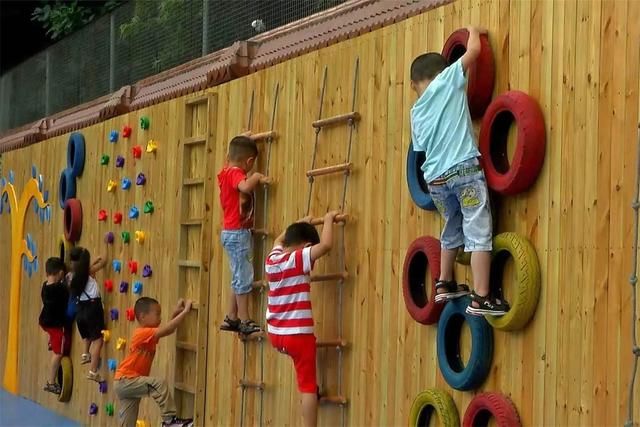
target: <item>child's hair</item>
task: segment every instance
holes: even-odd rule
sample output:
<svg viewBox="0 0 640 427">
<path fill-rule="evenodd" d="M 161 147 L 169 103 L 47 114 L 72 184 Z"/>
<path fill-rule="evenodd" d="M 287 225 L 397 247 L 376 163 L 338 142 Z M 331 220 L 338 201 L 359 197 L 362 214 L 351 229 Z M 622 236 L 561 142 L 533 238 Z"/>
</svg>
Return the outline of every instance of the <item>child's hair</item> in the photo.
<svg viewBox="0 0 640 427">
<path fill-rule="evenodd" d="M 62 271 L 64 272 L 66 271 L 66 267 L 64 263 L 60 258 L 56 257 L 52 257 L 47 259 L 45 267 L 46 273 L 48 275 L 54 275 Z"/>
<path fill-rule="evenodd" d="M 320 243 L 320 238 L 316 227 L 308 223 L 302 222 L 290 224 L 286 230 L 283 240 L 283 244 L 288 247 L 296 245 L 310 243 L 314 245 Z"/>
<path fill-rule="evenodd" d="M 239 161 L 247 159 L 251 157 L 256 157 L 258 154 L 258 150 L 256 142 L 245 136 L 236 136 L 230 141 L 229 146 L 229 150 L 228 155 L 230 160 L 235 161 Z"/>
<path fill-rule="evenodd" d="M 84 290 L 89 279 L 91 259 L 89 251 L 87 249 L 80 247 L 74 247 L 70 252 L 70 260 L 72 264 L 73 276 L 70 286 L 70 291 L 73 296 L 80 296 Z"/>
<path fill-rule="evenodd" d="M 432 52 L 430 53 L 423 54 L 415 58 L 411 66 L 411 81 L 418 82 L 433 79 L 448 66 L 447 61 L 441 54 Z"/>
<path fill-rule="evenodd" d="M 134 306 L 134 312 L 137 320 L 140 320 L 140 316 L 149 312 L 151 308 L 156 305 L 160 305 L 158 301 L 152 298 L 148 297 L 140 297 L 136 302 Z"/>
</svg>

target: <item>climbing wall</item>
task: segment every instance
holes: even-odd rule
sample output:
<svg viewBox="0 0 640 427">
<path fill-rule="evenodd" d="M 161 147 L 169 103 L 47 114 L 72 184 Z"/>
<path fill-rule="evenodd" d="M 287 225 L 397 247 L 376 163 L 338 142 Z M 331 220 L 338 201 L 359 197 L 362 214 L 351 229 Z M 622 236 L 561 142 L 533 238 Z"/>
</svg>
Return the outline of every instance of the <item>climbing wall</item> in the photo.
<svg viewBox="0 0 640 427">
<path fill-rule="evenodd" d="M 355 133 L 353 164 L 345 210 L 356 220 L 345 229 L 347 279 L 344 284 L 345 392 L 347 425 L 401 425 L 407 423 L 415 397 L 427 389 L 438 388 L 450 394 L 461 419 L 478 391 L 495 391 L 511 398 L 524 425 L 621 425 L 625 421 L 631 357 L 629 284 L 633 193 L 639 94 L 640 3 L 632 1 L 476 1 L 464 0 L 440 8 L 208 90 L 218 101 L 215 129 L 211 129 L 214 167 L 206 173 L 212 180 L 223 163 L 228 139 L 245 129 L 251 93 L 255 92 L 254 129 L 269 129 L 275 83 L 281 83 L 275 126 L 279 136 L 273 147 L 270 169 L 277 182 L 269 192 L 269 230 L 272 236 L 305 212 L 306 175 L 314 138 L 313 128 L 324 66 L 329 67 L 324 116 L 332 116 L 349 111 L 354 58 L 361 58 L 356 104 L 362 118 Z M 487 378 L 473 391 L 457 391 L 442 377 L 437 358 L 437 326 L 417 323 L 408 313 L 402 293 L 403 264 L 410 244 L 420 236 L 438 237 L 442 222 L 436 213 L 416 207 L 407 188 L 406 160 L 409 144 L 409 109 L 415 99 L 408 82 L 411 59 L 424 51 L 440 51 L 451 33 L 469 23 L 487 26 L 496 66 L 494 97 L 513 89 L 524 91 L 536 100 L 544 116 L 547 143 L 543 167 L 531 189 L 502 199 L 496 233 L 515 232 L 530 242 L 537 256 L 541 273 L 539 299 L 533 316 L 522 329 L 510 332 L 493 329 L 494 349 Z M 78 180 L 77 198 L 82 201 L 84 220 L 80 245 L 110 258 L 152 265 L 153 276 L 143 281 L 143 294 L 159 298 L 166 318 L 177 298 L 177 278 L 179 205 L 178 155 L 185 99 L 180 98 L 83 129 L 87 147 L 85 172 Z M 209 281 L 209 306 L 205 425 L 275 425 L 298 425 L 300 414 L 293 369 L 286 357 L 265 346 L 265 387 L 262 417 L 258 392 L 249 394 L 242 412 L 240 382 L 243 366 L 243 345 L 234 334 L 218 332 L 230 290 L 228 265 L 218 241 L 221 217 L 215 204 L 209 213 L 213 226 Z M 74 334 L 73 355 L 75 382 L 71 401 L 64 405 L 42 390 L 43 374 L 30 366 L 42 366 L 48 359 L 45 337 L 37 325 L 41 276 L 22 277 L 20 346 L 20 393 L 86 424 L 111 424 L 104 405 L 114 401 L 112 375 L 104 364 L 101 372 L 109 379 L 106 395 L 83 377 L 78 334 Z M 66 164 L 67 134 L 3 156 L 3 171 L 14 169 L 19 187 L 29 178 L 33 163 L 49 182 L 56 182 Z M 125 272 L 115 274 L 110 267 L 98 274 L 97 281 L 114 280 L 114 293 L 103 292 L 106 311 L 118 307 L 121 317 L 117 322 L 107 321 L 112 340 L 106 345 L 105 359 L 121 360 L 124 353 L 114 348 L 118 337 L 128 338 L 134 325 L 123 315 L 136 296 L 116 289 L 122 280 L 139 280 Z M 42 225 L 36 215 L 27 216 L 26 228 L 38 244 L 38 255 L 55 254 L 63 220 L 56 194 L 50 195 L 53 209 L 50 225 Z M 319 337 L 335 335 L 336 289 L 324 284 L 313 288 L 314 313 Z M 329 129 L 319 150 L 320 167 L 342 162 L 344 129 Z M 161 341 L 152 373 L 174 380 L 175 337 Z M 340 188 L 341 176 L 314 190 L 312 210 L 330 206 Z M 514 262 L 507 259 L 501 281 L 508 299 L 516 288 Z M 158 141 L 158 151 L 133 163 L 131 148 L 137 144 L 145 147 L 150 138 Z M 320 425 L 339 425 L 340 408 L 329 406 L 320 408 Z M 140 206 L 152 199 L 156 211 L 132 221 L 127 216 L 131 205 Z M 140 170 L 147 176 L 146 186 L 123 191 L 119 186 L 124 175 L 134 180 Z M 122 244 L 121 231 L 146 231 L 145 244 Z M 155 423 L 159 418 L 153 402 L 143 402 L 140 418 Z M 109 133 L 130 124 L 132 137 L 110 144 Z M 461 358 L 469 358 L 471 331 L 462 325 Z M 248 361 L 248 376 L 257 379 L 261 363 L 255 350 Z M 317 274 L 336 271 L 330 257 L 317 263 Z M 456 265 L 456 278 L 471 282 L 467 266 Z M 0 237 L 11 233 L 8 219 L 0 215 Z M 0 267 L 8 269 L 9 253 L 0 245 Z M 261 320 L 258 292 L 251 303 L 254 317 Z M 113 225 L 112 211 L 127 213 L 122 225 Z M 517 133 L 513 128 L 508 140 L 508 156 L 513 154 Z M 6 337 L 6 311 L 1 310 L 0 337 Z M 99 209 L 109 210 L 109 221 L 98 222 Z M 151 119 L 148 131 L 139 128 L 142 115 Z M 103 243 L 106 232 L 116 232 L 113 245 Z M 106 192 L 109 179 L 119 182 L 116 192 Z M 118 154 L 125 156 L 125 168 L 114 168 Z M 99 407 L 93 419 L 88 413 L 92 401 Z M 99 165 L 102 154 L 110 155 L 110 165 Z M 0 340 L 0 363 L 3 367 L 5 342 Z M 0 286 L 0 298 L 8 299 L 7 286 Z M 636 393 L 635 416 L 639 418 L 640 399 Z M 327 379 L 335 378 L 335 369 L 327 368 Z"/>
</svg>

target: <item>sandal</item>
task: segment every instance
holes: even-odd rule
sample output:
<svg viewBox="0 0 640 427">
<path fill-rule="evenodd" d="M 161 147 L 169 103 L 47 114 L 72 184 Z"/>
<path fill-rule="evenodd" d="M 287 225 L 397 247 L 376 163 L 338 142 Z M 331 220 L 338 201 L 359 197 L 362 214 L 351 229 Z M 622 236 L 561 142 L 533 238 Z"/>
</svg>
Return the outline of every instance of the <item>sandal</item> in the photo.
<svg viewBox="0 0 640 427">
<path fill-rule="evenodd" d="M 87 353 L 83 353 L 81 356 L 81 364 L 86 364 L 91 362 L 91 354 Z"/>
<path fill-rule="evenodd" d="M 437 280 L 435 287 L 436 291 L 435 302 L 438 303 L 442 303 L 452 299 L 459 298 L 469 294 L 470 293 L 469 286 L 462 284 L 457 284 L 456 280 L 449 281 Z M 444 289 L 444 292 L 438 292 L 443 289 Z"/>
<path fill-rule="evenodd" d="M 247 320 L 240 323 L 239 332 L 245 335 L 249 335 L 253 333 L 260 332 L 261 332 L 261 327 L 252 320 Z"/>
<path fill-rule="evenodd" d="M 55 383 L 48 383 L 48 381 L 43 390 L 57 395 L 61 394 L 61 387 L 59 384 Z"/>
<path fill-rule="evenodd" d="M 232 320 L 227 316 L 225 316 L 224 323 L 220 326 L 219 330 L 226 331 L 237 332 L 239 331 L 240 323 L 241 323 L 239 319 Z"/>
<path fill-rule="evenodd" d="M 489 296 L 480 296 L 473 292 L 470 295 L 470 302 L 466 309 L 466 313 L 479 316 L 484 315 L 502 316 L 508 312 L 510 308 L 508 304 L 504 301 L 498 302 L 498 300 Z M 475 302 L 479 306 L 477 307 L 472 306 Z"/>
</svg>

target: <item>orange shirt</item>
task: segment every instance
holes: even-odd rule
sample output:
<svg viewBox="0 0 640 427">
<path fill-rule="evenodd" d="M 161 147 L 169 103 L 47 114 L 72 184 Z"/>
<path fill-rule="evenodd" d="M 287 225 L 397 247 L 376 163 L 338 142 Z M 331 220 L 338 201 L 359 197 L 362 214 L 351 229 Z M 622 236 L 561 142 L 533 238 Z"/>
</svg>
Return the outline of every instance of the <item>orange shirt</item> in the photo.
<svg viewBox="0 0 640 427">
<path fill-rule="evenodd" d="M 114 379 L 127 378 L 133 378 L 149 375 L 156 349 L 159 339 L 154 336 L 158 328 L 151 328 L 139 327 L 134 332 L 129 345 L 129 353 L 117 368 Z"/>
</svg>

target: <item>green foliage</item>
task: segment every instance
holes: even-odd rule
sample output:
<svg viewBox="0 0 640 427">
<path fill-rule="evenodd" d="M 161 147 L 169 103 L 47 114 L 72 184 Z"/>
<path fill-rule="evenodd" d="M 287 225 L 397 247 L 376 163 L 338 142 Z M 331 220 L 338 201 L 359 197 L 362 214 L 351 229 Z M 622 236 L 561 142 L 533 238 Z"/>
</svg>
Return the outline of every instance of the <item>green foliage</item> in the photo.
<svg viewBox="0 0 640 427">
<path fill-rule="evenodd" d="M 74 32 L 88 23 L 94 20 L 95 18 L 111 11 L 121 4 L 125 0 L 109 0 L 105 2 L 95 2 L 97 3 L 85 2 L 81 3 L 77 0 L 69 1 L 59 1 L 61 0 L 49 1 L 44 0 L 42 7 L 35 8 L 32 14 L 32 21 L 36 21 L 40 22 L 46 31 L 46 35 L 52 39 L 56 40 Z"/>
</svg>

